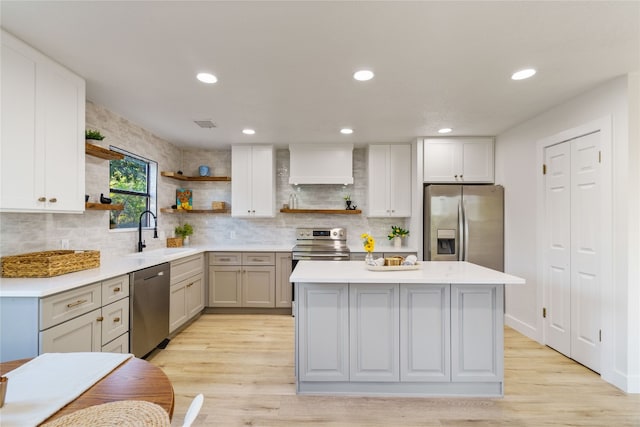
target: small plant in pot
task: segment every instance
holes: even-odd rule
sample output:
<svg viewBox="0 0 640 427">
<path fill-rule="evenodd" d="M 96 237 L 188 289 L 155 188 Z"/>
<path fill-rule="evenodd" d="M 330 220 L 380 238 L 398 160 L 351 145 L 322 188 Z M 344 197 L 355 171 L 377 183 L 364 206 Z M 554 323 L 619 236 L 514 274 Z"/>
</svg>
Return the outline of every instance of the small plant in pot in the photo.
<svg viewBox="0 0 640 427">
<path fill-rule="evenodd" d="M 393 241 L 395 247 L 400 247 L 402 244 L 402 238 L 404 238 L 408 236 L 410 231 L 397 226 L 391 226 L 391 231 L 388 235 L 388 239 L 392 241 Z"/>
<path fill-rule="evenodd" d="M 183 243 L 185 246 L 189 244 L 189 236 L 193 234 L 193 228 L 189 223 L 185 223 L 185 224 L 180 226 L 176 226 L 174 230 L 176 236 L 178 237 L 182 237 L 183 241 Z"/>
<path fill-rule="evenodd" d="M 85 134 L 85 139 L 88 140 L 95 140 L 100 141 L 104 139 L 105 137 L 99 132 L 101 131 L 90 129 L 86 129 Z"/>
</svg>

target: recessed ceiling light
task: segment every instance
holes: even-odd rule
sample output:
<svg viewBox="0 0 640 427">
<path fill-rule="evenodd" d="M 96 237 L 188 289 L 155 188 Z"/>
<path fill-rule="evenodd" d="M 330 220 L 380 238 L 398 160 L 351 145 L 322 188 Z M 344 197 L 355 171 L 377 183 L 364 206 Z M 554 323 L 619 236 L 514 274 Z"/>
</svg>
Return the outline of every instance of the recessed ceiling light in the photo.
<svg viewBox="0 0 640 427">
<path fill-rule="evenodd" d="M 349 128 L 342 128 L 340 131 L 340 133 L 347 135 L 351 134 L 353 133 L 353 129 Z"/>
<path fill-rule="evenodd" d="M 374 77 L 374 73 L 372 71 L 368 70 L 358 70 L 360 71 L 356 71 L 353 75 L 353 78 L 359 81 L 366 81 L 370 80 Z"/>
<path fill-rule="evenodd" d="M 218 79 L 215 75 L 208 73 L 198 73 L 197 75 L 197 79 L 202 82 L 212 84 L 212 83 L 216 83 Z"/>
<path fill-rule="evenodd" d="M 438 130 L 438 133 L 444 134 L 452 132 L 452 129 L 450 128 L 442 128 Z"/>
<path fill-rule="evenodd" d="M 255 130 L 247 128 L 242 130 L 242 133 L 248 135 L 253 135 L 255 134 Z"/>
<path fill-rule="evenodd" d="M 521 80 L 529 78 L 536 74 L 536 70 L 534 69 L 524 69 L 514 73 L 511 77 L 514 80 Z"/>
</svg>

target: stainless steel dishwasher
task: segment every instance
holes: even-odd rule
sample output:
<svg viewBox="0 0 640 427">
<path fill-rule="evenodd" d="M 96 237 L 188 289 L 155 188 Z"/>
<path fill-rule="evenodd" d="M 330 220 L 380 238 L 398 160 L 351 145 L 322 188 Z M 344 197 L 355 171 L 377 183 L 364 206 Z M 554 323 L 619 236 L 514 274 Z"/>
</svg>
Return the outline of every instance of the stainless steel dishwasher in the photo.
<svg viewBox="0 0 640 427">
<path fill-rule="evenodd" d="M 147 355 L 166 339 L 169 335 L 170 282 L 170 266 L 168 262 L 141 270 L 132 273 L 130 303 L 130 352 L 140 358 Z"/>
</svg>

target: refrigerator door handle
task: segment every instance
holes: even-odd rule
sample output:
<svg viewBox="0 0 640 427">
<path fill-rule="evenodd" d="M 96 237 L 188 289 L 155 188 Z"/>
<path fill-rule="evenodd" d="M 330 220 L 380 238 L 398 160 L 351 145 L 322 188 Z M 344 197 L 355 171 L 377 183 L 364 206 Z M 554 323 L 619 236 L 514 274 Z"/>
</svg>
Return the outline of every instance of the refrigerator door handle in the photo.
<svg viewBox="0 0 640 427">
<path fill-rule="evenodd" d="M 466 214 L 466 208 L 464 200 L 462 202 L 463 231 L 464 237 L 463 239 L 464 249 L 462 260 L 467 262 L 468 258 L 468 253 L 469 231 L 469 227 L 468 220 Z"/>
<path fill-rule="evenodd" d="M 464 214 L 462 204 L 462 202 L 458 202 L 458 234 L 459 240 L 458 245 L 459 249 L 458 250 L 457 260 L 460 261 L 464 260 L 464 255 L 465 239 L 463 229 L 464 231 Z"/>
</svg>

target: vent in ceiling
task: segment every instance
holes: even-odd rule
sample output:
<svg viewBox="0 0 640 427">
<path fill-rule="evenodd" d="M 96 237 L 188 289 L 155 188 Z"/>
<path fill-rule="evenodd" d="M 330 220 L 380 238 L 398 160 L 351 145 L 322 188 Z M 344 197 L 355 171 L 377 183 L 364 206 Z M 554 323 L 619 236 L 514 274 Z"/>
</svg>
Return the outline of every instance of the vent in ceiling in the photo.
<svg viewBox="0 0 640 427">
<path fill-rule="evenodd" d="M 217 125 L 210 120 L 194 120 L 194 124 L 195 123 L 202 128 L 215 128 L 216 126 Z"/>
</svg>

